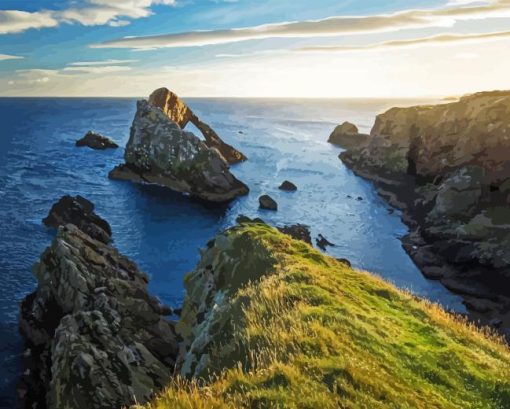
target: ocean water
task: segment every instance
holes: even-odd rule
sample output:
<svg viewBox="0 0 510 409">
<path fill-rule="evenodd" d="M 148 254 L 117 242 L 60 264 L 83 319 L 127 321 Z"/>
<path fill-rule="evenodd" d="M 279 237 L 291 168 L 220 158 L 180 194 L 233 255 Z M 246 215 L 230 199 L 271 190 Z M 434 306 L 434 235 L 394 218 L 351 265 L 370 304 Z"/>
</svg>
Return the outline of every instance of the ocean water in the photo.
<svg viewBox="0 0 510 409">
<path fill-rule="evenodd" d="M 364 100 L 281 100 L 239 99 L 187 99 L 192 108 L 226 140 L 247 154 L 249 161 L 232 167 L 233 173 L 250 187 L 251 194 L 222 207 L 208 207 L 163 188 L 109 180 L 106 174 L 116 165 L 122 162 L 123 149 L 100 151 L 74 147 L 74 142 L 91 128 L 108 136 L 121 146 L 125 146 L 136 107 L 135 99 L 0 99 L 0 407 L 10 408 L 14 406 L 15 384 L 20 370 L 19 357 L 22 350 L 22 339 L 18 334 L 17 319 L 20 300 L 36 286 L 30 268 L 53 238 L 54 232 L 45 228 L 41 221 L 55 201 L 65 194 L 81 195 L 96 203 L 96 212 L 111 223 L 115 245 L 151 276 L 150 290 L 164 302 L 176 308 L 183 299 L 183 277 L 198 261 L 198 250 L 218 232 L 234 224 L 238 214 L 262 218 L 272 224 L 302 223 L 310 226 L 314 239 L 320 233 L 337 246 L 327 249 L 331 255 L 350 259 L 355 267 L 375 272 L 399 286 L 457 311 L 465 311 L 460 299 L 438 283 L 425 279 L 401 247 L 399 238 L 407 232 L 398 212 L 393 212 L 375 192 L 371 184 L 353 175 L 338 158 L 341 149 L 327 143 L 328 136 L 338 123 L 348 120 L 357 124 L 362 132 L 368 132 L 376 114 L 392 106 L 410 104 L 418 101 Z M 278 213 L 258 210 L 258 196 L 268 193 L 280 203 Z M 300 189 L 294 193 L 278 191 L 278 187 L 285 178 L 295 183 Z"/>
</svg>

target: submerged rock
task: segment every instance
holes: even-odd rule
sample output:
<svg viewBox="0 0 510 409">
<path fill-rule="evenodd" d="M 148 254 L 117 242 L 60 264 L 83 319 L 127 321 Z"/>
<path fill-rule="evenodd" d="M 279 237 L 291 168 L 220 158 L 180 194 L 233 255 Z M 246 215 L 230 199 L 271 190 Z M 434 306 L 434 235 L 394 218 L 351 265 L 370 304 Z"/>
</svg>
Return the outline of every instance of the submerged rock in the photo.
<svg viewBox="0 0 510 409">
<path fill-rule="evenodd" d="M 197 127 L 204 136 L 206 145 L 210 147 L 218 150 L 228 163 L 233 164 L 247 160 L 245 155 L 240 152 L 230 145 L 224 142 L 212 128 L 204 122 L 175 94 L 166 88 L 161 88 L 154 91 L 149 98 L 149 102 L 153 105 L 159 108 L 174 122 L 182 129 L 190 122 Z"/>
<path fill-rule="evenodd" d="M 36 291 L 25 298 L 21 306 L 20 329 L 27 341 L 27 349 L 24 355 L 24 372 L 18 388 L 20 406 L 24 408 L 48 408 L 71 409 L 120 408 L 147 401 L 171 380 L 178 347 L 173 325 L 162 316 L 164 309 L 159 302 L 147 293 L 148 278 L 132 261 L 122 255 L 114 248 L 92 238 L 73 225 L 60 227 L 56 237 L 33 269 L 38 285 Z"/>
<path fill-rule="evenodd" d="M 77 147 L 89 147 L 93 149 L 99 150 L 103 150 L 111 148 L 114 149 L 120 147 L 110 139 L 92 131 L 88 131 L 86 135 L 75 143 Z"/>
<path fill-rule="evenodd" d="M 349 122 L 344 122 L 344 123 L 336 127 L 330 136 L 328 142 L 342 147 L 347 149 L 350 148 L 361 146 L 367 143 L 368 139 L 368 135 L 360 134 L 358 128 L 353 124 Z"/>
<path fill-rule="evenodd" d="M 289 191 L 294 192 L 292 191 L 297 191 L 297 187 L 295 184 L 291 182 L 286 180 L 280 185 L 279 189 L 285 191 Z"/>
<path fill-rule="evenodd" d="M 278 209 L 278 205 L 276 201 L 268 195 L 264 195 L 259 198 L 259 205 L 261 209 L 263 209 L 275 211 Z"/>
<path fill-rule="evenodd" d="M 152 183 L 167 187 L 178 192 L 186 193 L 197 198 L 212 202 L 225 202 L 249 193 L 248 187 L 232 175 L 226 162 L 216 149 L 208 147 L 197 137 L 191 133 L 181 130 L 177 124 L 171 121 L 163 111 L 146 101 L 142 100 L 137 102 L 137 112 L 132 125 L 130 137 L 124 155 L 126 164 L 117 167 L 109 173 L 110 178 L 129 180 L 141 183 Z"/>
<path fill-rule="evenodd" d="M 58 202 L 53 205 L 47 217 L 42 221 L 46 226 L 54 228 L 69 224 L 73 224 L 93 238 L 104 243 L 110 242 L 112 233 L 111 228 L 107 221 L 103 219 L 94 212 L 95 205 L 80 195 L 73 197 L 66 195 L 61 198 Z"/>
</svg>

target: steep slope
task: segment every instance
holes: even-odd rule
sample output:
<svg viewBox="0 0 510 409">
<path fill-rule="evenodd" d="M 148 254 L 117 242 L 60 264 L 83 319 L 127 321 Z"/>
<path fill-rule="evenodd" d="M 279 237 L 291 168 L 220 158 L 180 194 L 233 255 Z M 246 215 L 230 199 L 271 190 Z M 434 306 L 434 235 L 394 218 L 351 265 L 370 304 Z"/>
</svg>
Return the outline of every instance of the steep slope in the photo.
<svg viewBox="0 0 510 409">
<path fill-rule="evenodd" d="M 344 263 L 321 254 L 305 243 L 293 239 L 262 223 L 244 222 L 209 242 L 196 269 L 184 279 L 187 293 L 181 319 L 176 328 L 183 340 L 176 370 L 180 375 L 159 398 L 146 407 L 152 409 L 183 408 L 266 408 L 270 407 L 309 408 L 510 408 L 510 351 L 503 343 L 448 314 L 440 308 L 401 291 L 371 274 L 351 269 Z"/>
</svg>

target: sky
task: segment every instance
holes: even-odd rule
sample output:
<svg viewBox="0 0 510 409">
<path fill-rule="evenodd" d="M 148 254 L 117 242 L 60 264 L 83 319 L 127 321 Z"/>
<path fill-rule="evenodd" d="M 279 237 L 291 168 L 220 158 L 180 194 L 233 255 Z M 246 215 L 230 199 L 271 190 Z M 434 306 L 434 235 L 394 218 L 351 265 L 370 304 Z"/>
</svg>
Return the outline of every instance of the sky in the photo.
<svg viewBox="0 0 510 409">
<path fill-rule="evenodd" d="M 164 86 L 185 97 L 395 98 L 456 96 L 478 91 L 510 88 L 510 0 L 181 0 L 0 0 L 0 96 L 89 96 L 134 97 L 148 96 L 152 90 Z"/>
</svg>

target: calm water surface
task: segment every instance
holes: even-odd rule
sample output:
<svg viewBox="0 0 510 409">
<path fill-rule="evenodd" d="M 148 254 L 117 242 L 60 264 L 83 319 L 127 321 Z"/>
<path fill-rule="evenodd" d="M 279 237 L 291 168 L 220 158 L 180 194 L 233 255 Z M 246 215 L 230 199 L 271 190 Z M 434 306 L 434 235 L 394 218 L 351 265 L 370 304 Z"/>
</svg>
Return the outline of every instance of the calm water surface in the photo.
<svg viewBox="0 0 510 409">
<path fill-rule="evenodd" d="M 337 246 L 328 251 L 335 257 L 349 258 L 356 267 L 375 272 L 398 285 L 458 311 L 464 311 L 460 298 L 450 293 L 438 283 L 426 280 L 403 250 L 398 238 L 408 232 L 397 212 L 391 214 L 387 205 L 376 194 L 371 184 L 353 175 L 337 157 L 342 150 L 325 142 L 335 125 L 346 120 L 359 124 L 361 132 L 368 132 L 376 114 L 391 106 L 408 104 L 412 101 L 354 100 L 303 100 L 188 99 L 194 110 L 226 140 L 245 153 L 250 161 L 233 167 L 233 172 L 251 188 L 251 194 L 221 209 L 211 209 L 165 189 L 109 180 L 106 174 L 116 165 L 122 162 L 123 149 L 102 152 L 73 146 L 89 128 L 109 136 L 121 146 L 125 146 L 136 107 L 135 99 L 0 99 L 0 407 L 13 408 L 14 388 L 19 371 L 19 355 L 22 349 L 22 341 L 17 331 L 18 306 L 21 299 L 36 287 L 30 268 L 52 239 L 54 232 L 47 230 L 41 222 L 54 202 L 64 194 L 83 195 L 95 203 L 97 212 L 111 223 L 116 246 L 151 276 L 150 290 L 168 305 L 179 306 L 183 297 L 182 276 L 194 267 L 198 259 L 198 250 L 219 231 L 234 224 L 238 214 L 261 218 L 273 224 L 303 223 L 310 226 L 314 239 L 320 232 Z M 264 193 L 270 194 L 280 205 L 277 213 L 258 210 L 258 197 Z M 280 192 L 277 187 L 286 178 L 300 187 L 296 193 Z"/>
</svg>

